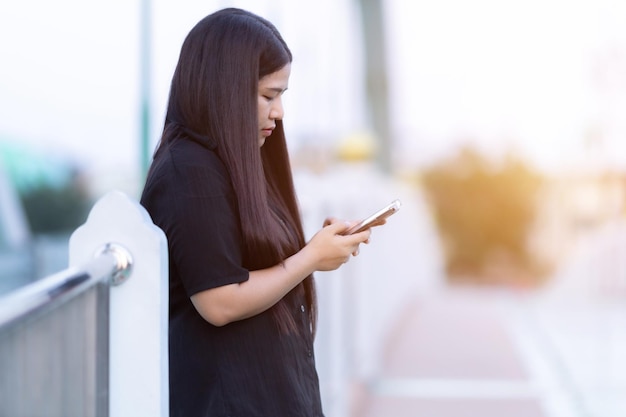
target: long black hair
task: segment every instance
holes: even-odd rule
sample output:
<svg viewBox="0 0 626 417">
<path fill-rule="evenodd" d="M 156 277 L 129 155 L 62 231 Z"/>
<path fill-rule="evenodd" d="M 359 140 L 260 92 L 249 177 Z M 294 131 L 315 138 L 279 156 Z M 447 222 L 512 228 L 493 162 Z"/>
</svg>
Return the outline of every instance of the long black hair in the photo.
<svg viewBox="0 0 626 417">
<path fill-rule="evenodd" d="M 216 151 L 228 169 L 236 195 L 244 245 L 244 266 L 250 270 L 262 269 L 278 264 L 302 248 L 305 242 L 300 214 L 294 188 L 287 146 L 282 121 L 276 119 L 276 128 L 263 146 L 259 149 L 258 136 L 258 84 L 260 79 L 281 69 L 292 61 L 292 54 L 277 29 L 268 21 L 252 13 L 237 8 L 227 8 L 209 15 L 196 24 L 184 41 L 177 66 L 173 76 L 165 124 L 159 147 L 155 154 L 175 138 L 191 134 L 207 137 L 216 143 Z M 277 323 L 282 330 L 290 331 L 295 329 L 295 324 L 285 302 L 281 300 L 273 309 Z M 317 306 L 312 274 L 303 281 L 313 332 L 315 332 Z"/>
</svg>

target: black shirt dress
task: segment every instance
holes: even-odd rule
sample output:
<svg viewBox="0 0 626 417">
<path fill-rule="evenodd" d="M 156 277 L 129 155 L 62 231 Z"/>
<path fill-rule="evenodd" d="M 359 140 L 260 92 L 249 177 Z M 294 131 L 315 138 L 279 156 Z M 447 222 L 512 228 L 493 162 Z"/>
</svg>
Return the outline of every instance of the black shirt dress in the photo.
<svg viewBox="0 0 626 417">
<path fill-rule="evenodd" d="M 154 161 L 140 201 L 151 216 L 154 223 L 164 231 L 168 239 L 169 261 L 169 342 L 170 416 L 175 417 L 292 417 L 323 417 L 313 349 L 313 342 L 302 284 L 287 294 L 287 301 L 301 330 L 298 334 L 284 334 L 276 327 L 271 309 L 251 318 L 217 328 L 203 319 L 191 304 L 190 297 L 203 290 L 248 280 L 249 271 L 242 267 L 242 239 L 234 192 L 226 169 L 215 151 L 215 145 L 208 140 L 194 137 L 177 139 L 161 150 Z"/>
</svg>

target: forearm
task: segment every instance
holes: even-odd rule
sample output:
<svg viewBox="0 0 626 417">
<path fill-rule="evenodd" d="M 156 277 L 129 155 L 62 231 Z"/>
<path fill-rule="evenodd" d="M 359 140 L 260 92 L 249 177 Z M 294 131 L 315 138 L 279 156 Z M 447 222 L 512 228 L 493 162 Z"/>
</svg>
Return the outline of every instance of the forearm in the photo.
<svg viewBox="0 0 626 417">
<path fill-rule="evenodd" d="M 251 271 L 247 281 L 237 284 L 233 284 L 215 288 L 202 292 L 190 297 L 197 311 L 209 322 L 217 326 L 221 326 L 231 322 L 254 316 L 270 308 L 316 269 L 316 258 L 313 252 L 306 247 L 280 264 L 263 270 Z"/>
<path fill-rule="evenodd" d="M 350 225 L 343 222 L 335 222 L 319 231 L 304 248 L 281 263 L 270 268 L 250 272 L 249 279 L 242 283 L 223 286 L 204 291 L 194 295 L 191 299 L 196 309 L 205 320 L 217 326 L 222 326 L 232 322 L 250 317 L 260 313 L 270 308 L 308 276 L 315 271 L 327 271 L 337 269 L 350 258 L 351 254 L 355 254 L 360 243 L 367 242 L 370 234 L 370 230 L 346 236 L 339 235 Z"/>
</svg>

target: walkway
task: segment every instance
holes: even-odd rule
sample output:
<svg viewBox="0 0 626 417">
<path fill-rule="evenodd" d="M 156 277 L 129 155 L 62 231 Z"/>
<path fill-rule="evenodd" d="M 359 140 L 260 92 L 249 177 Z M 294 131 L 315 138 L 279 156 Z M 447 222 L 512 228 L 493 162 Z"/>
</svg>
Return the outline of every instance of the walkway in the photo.
<svg viewBox="0 0 626 417">
<path fill-rule="evenodd" d="M 362 389 L 352 417 L 504 417 L 545 417 L 539 398 L 502 315 L 507 309 L 509 295 L 487 290 L 449 289 L 432 296 L 417 299 L 402 315 L 388 343 L 380 377 Z"/>
<path fill-rule="evenodd" d="M 567 300 L 547 294 L 515 294 L 511 292 L 465 288 L 450 288 L 415 299 L 403 313 L 389 339 L 378 377 L 359 389 L 351 417 L 621 417 L 626 415 L 626 359 L 626 306 L 622 301 L 605 299 L 601 302 Z"/>
</svg>

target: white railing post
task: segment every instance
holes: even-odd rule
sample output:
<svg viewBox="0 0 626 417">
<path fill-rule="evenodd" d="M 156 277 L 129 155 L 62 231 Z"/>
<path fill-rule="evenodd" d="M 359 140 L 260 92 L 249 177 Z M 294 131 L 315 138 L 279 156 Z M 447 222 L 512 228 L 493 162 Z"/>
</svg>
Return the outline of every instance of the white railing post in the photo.
<svg viewBox="0 0 626 417">
<path fill-rule="evenodd" d="M 302 171 L 297 172 L 294 180 L 299 196 L 306 236 L 311 236 L 320 228 L 326 216 L 357 220 L 374 212 L 398 197 L 404 204 L 399 214 L 390 219 L 387 225 L 372 231 L 372 245 L 363 245 L 361 255 L 335 271 L 316 273 L 319 307 L 319 325 L 316 340 L 316 357 L 325 412 L 328 416 L 343 417 L 351 415 L 364 387 L 379 376 L 383 363 L 383 354 L 396 319 L 417 295 L 439 290 L 444 283 L 443 259 L 438 238 L 424 199 L 419 191 L 379 172 L 370 164 L 349 164 L 320 175 Z"/>
<path fill-rule="evenodd" d="M 110 291 L 109 344 L 109 417 L 145 416 L 167 417 L 169 413 L 168 368 L 168 259 L 166 238 L 163 232 L 154 225 L 144 208 L 121 192 L 114 191 L 107 194 L 94 205 L 85 224 L 80 227 L 72 234 L 69 244 L 69 261 L 70 267 L 82 264 L 101 252 L 107 244 L 118 245 L 129 253 L 133 261 L 131 276 L 121 285 L 112 286 Z"/>
</svg>

